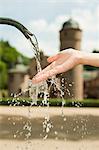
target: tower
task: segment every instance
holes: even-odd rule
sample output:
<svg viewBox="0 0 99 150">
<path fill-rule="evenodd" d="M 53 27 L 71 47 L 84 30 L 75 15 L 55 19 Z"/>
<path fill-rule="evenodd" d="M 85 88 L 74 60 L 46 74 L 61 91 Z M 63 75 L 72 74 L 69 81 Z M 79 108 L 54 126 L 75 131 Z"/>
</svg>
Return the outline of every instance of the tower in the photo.
<svg viewBox="0 0 99 150">
<path fill-rule="evenodd" d="M 17 63 L 15 67 L 10 69 L 8 73 L 8 93 L 10 97 L 12 92 L 12 94 L 17 94 L 22 91 L 22 86 L 21 88 L 22 84 L 23 82 L 24 84 L 24 79 L 27 74 L 28 70 L 28 67 L 23 64 L 22 61 L 21 57 L 18 57 Z"/>
<path fill-rule="evenodd" d="M 83 97 L 83 85 L 82 70 L 82 66 L 80 65 L 71 70 L 62 74 L 61 79 L 61 83 L 63 87 L 64 92 L 64 96 L 65 98 L 82 99 Z M 60 31 L 60 51 L 61 51 L 68 48 L 73 48 L 77 50 L 80 50 L 81 46 L 82 32 L 82 30 L 80 28 L 78 23 L 72 19 L 70 19 L 64 23 L 62 29 Z"/>
</svg>

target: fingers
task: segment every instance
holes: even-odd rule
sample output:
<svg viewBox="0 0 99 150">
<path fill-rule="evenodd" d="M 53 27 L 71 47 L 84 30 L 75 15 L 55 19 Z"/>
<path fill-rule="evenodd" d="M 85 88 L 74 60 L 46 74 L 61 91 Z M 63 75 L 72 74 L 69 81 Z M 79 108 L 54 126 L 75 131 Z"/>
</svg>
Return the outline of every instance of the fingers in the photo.
<svg viewBox="0 0 99 150">
<path fill-rule="evenodd" d="M 75 66 L 75 63 L 73 58 L 71 56 L 71 58 L 66 61 L 66 62 L 61 65 L 59 65 L 53 68 L 54 69 L 47 70 L 43 72 L 40 72 L 42 73 L 37 76 L 35 76 L 32 80 L 33 83 L 38 83 L 42 81 L 49 79 L 48 78 L 60 73 L 65 72 L 69 70 Z"/>
<path fill-rule="evenodd" d="M 39 75 L 34 77 L 32 80 L 33 83 L 38 83 L 42 81 L 49 79 L 48 78 L 53 76 L 61 72 L 62 72 L 62 70 L 61 66 L 57 66 L 59 67 L 55 67 L 55 68 L 42 73 L 42 74 Z"/>
<path fill-rule="evenodd" d="M 38 75 L 34 76 L 37 77 L 42 74 L 46 73 L 46 71 L 48 71 L 55 67 L 55 62 L 52 63 L 40 72 L 36 74 Z"/>
<path fill-rule="evenodd" d="M 44 69 L 35 76 L 41 75 L 43 73 L 47 71 L 50 70 L 53 68 L 57 65 L 61 64 L 61 61 L 63 61 L 63 59 L 61 59 L 62 53 L 61 52 L 59 54 L 56 55 L 48 58 L 47 61 L 52 64 L 51 64 Z M 60 59 L 61 59 L 61 60 Z M 52 62 L 52 63 L 51 62 Z"/>
</svg>

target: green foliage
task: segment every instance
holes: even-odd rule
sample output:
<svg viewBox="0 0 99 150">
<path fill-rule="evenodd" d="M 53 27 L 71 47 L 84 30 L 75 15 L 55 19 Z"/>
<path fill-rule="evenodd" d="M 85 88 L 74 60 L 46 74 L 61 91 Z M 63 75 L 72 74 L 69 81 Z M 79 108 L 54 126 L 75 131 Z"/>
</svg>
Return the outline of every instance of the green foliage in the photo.
<svg viewBox="0 0 99 150">
<path fill-rule="evenodd" d="M 7 68 L 5 63 L 1 61 L 0 62 L 0 89 L 4 89 L 7 88 L 7 77 L 8 79 L 7 72 Z"/>
<path fill-rule="evenodd" d="M 84 70 L 90 71 L 99 70 L 99 68 L 98 67 L 88 66 L 90 65 L 85 65 L 84 68 Z"/>
<path fill-rule="evenodd" d="M 81 107 L 99 107 L 99 100 L 91 99 L 77 100 L 65 99 L 64 102 L 64 107 L 78 107 L 76 108 Z M 12 105 L 17 106 L 31 106 L 32 100 L 31 98 L 27 98 L 21 97 L 23 98 L 17 98 L 13 100 L 13 98 L 4 98 L 0 99 L 0 105 L 10 105 L 14 106 Z M 58 99 L 56 98 L 54 99 L 49 99 L 49 106 L 56 107 L 62 107 L 62 99 Z M 37 105 L 36 106 L 47 106 L 43 104 L 41 99 L 40 98 L 37 102 Z M 36 104 L 32 105 L 33 106 L 35 106 L 35 105 Z"/>
<path fill-rule="evenodd" d="M 20 53 L 17 51 L 17 49 L 11 46 L 8 41 L 5 41 L 1 40 L 0 43 L 0 89 L 7 88 L 7 82 L 8 74 L 7 76 L 8 69 L 9 69 L 15 66 L 18 62 L 18 58 L 20 57 L 22 61 L 21 63 L 25 64 L 23 65 L 28 65 L 30 60 L 30 59 L 24 56 Z"/>
<path fill-rule="evenodd" d="M 22 55 L 21 56 L 22 60 L 24 65 L 28 65 L 30 63 L 30 59 Z"/>
<path fill-rule="evenodd" d="M 18 57 L 21 57 L 22 59 L 23 64 L 28 65 L 29 61 L 29 58 L 28 58 L 24 56 L 16 50 L 17 49 L 13 47 L 8 43 L 10 42 L 6 41 L 1 40 L 0 43 L 0 57 L 1 61 L 2 61 L 6 63 L 8 68 L 10 68 L 16 64 L 18 60 Z"/>
</svg>

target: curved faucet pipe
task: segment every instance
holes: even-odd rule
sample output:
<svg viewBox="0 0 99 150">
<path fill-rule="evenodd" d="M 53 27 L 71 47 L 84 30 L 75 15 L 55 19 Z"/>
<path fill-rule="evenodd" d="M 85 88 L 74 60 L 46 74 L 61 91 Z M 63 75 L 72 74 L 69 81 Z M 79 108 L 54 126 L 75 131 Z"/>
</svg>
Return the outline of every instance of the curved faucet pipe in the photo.
<svg viewBox="0 0 99 150">
<path fill-rule="evenodd" d="M 15 27 L 22 32 L 27 39 L 31 38 L 29 37 L 34 35 L 27 29 L 27 28 L 17 21 L 9 18 L 4 18 L 0 17 L 0 24 L 4 24 L 14 26 Z"/>
<path fill-rule="evenodd" d="M 36 36 L 27 29 L 27 28 L 17 21 L 13 19 L 0 17 L 0 24 L 10 25 L 15 27 L 22 32 L 24 36 L 28 39 L 30 39 L 30 41 L 34 47 L 34 48 L 38 46 L 38 42 Z M 33 39 L 32 41 L 31 37 L 34 36 L 36 42 L 34 45 Z"/>
<path fill-rule="evenodd" d="M 21 31 L 26 38 L 29 39 L 32 45 L 35 50 L 35 55 L 38 55 L 39 51 L 38 42 L 36 36 L 27 29 L 27 28 L 17 21 L 9 18 L 6 18 L 0 17 L 0 24 L 9 25 L 16 27 L 17 29 Z M 34 43 L 32 37 L 34 37 L 35 41 Z"/>
</svg>

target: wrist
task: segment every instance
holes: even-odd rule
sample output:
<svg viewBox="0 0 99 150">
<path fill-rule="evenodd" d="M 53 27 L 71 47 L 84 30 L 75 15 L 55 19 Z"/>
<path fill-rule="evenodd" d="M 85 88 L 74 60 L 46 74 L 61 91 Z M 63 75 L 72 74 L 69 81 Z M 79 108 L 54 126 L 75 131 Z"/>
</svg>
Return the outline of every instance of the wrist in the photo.
<svg viewBox="0 0 99 150">
<path fill-rule="evenodd" d="M 86 56 L 84 55 L 87 55 L 83 52 L 79 51 L 79 55 L 77 56 L 78 64 L 80 64 L 84 65 L 85 64 L 85 60 Z"/>
<path fill-rule="evenodd" d="M 80 64 L 81 63 L 83 65 L 88 65 L 90 60 L 90 56 L 91 58 L 90 53 L 81 52 Z"/>
<path fill-rule="evenodd" d="M 79 57 L 80 64 L 84 65 L 85 63 L 85 59 L 86 57 L 84 53 L 82 51 L 80 54 L 80 59 Z"/>
</svg>

